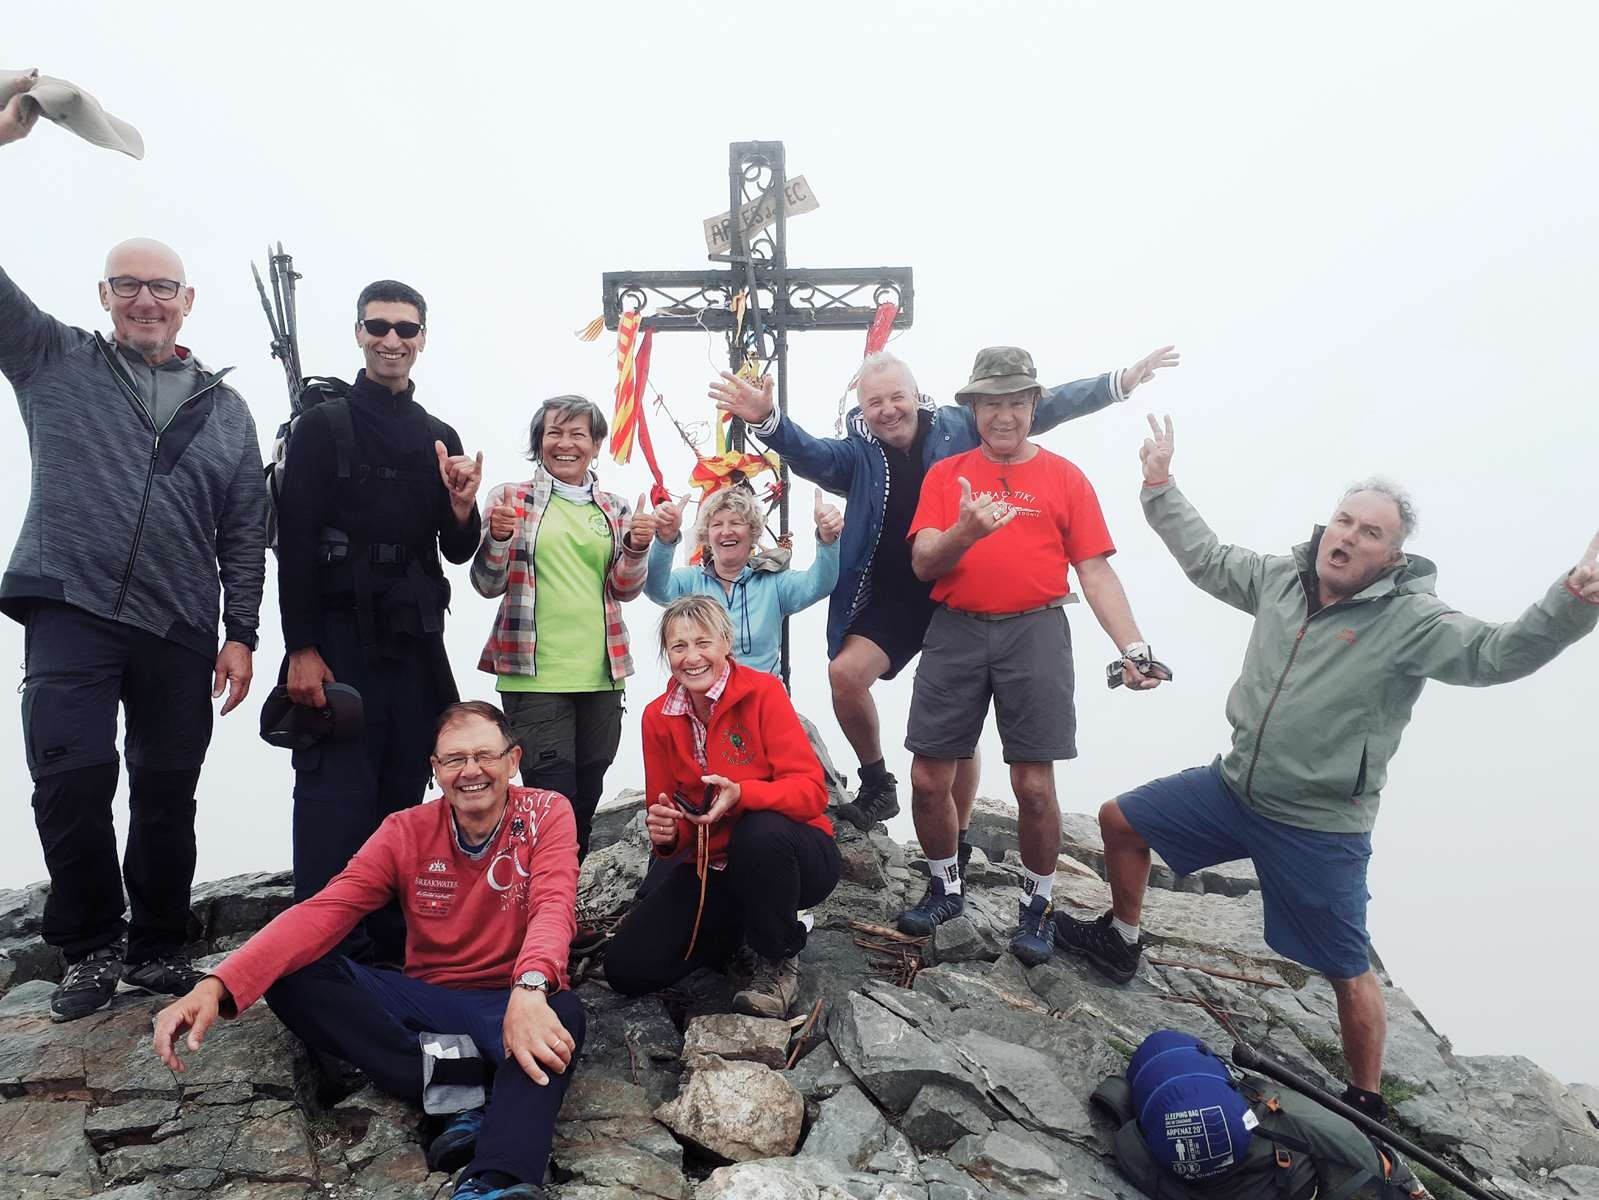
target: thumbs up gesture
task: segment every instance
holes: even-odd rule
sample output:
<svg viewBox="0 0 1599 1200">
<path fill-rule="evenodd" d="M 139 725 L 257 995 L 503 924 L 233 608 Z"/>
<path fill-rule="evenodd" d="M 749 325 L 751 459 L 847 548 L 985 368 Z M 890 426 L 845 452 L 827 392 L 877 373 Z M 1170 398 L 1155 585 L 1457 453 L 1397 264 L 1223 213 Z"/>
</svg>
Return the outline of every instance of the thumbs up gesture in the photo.
<svg viewBox="0 0 1599 1200">
<path fill-rule="evenodd" d="M 654 531 L 655 537 L 663 542 L 671 544 L 675 543 L 680 539 L 682 516 L 682 509 L 679 503 L 669 500 L 656 507 L 654 511 L 655 526 Z"/>
<path fill-rule="evenodd" d="M 520 518 L 518 510 L 513 501 L 511 489 L 507 489 L 499 494 L 489 511 L 488 518 L 491 537 L 500 542 L 508 541 L 515 535 Z"/>
<path fill-rule="evenodd" d="M 837 540 L 843 527 L 844 518 L 839 509 L 824 500 L 822 491 L 818 488 L 814 494 L 814 516 L 817 541 L 821 544 L 832 544 Z"/>
<path fill-rule="evenodd" d="M 647 509 L 648 494 L 640 494 L 637 503 L 632 513 L 627 539 L 632 549 L 636 551 L 646 550 L 654 539 L 656 528 L 656 516 Z"/>
<path fill-rule="evenodd" d="M 995 500 L 992 495 L 987 493 L 974 497 L 970 482 L 963 475 L 959 480 L 960 491 L 959 514 L 956 525 L 972 543 L 997 531 L 1015 518 L 1017 512 L 1012 506 Z"/>
<path fill-rule="evenodd" d="M 1599 534 L 1596 534 L 1579 563 L 1568 576 L 1566 583 L 1568 590 L 1579 599 L 1591 604 L 1599 605 Z"/>
</svg>

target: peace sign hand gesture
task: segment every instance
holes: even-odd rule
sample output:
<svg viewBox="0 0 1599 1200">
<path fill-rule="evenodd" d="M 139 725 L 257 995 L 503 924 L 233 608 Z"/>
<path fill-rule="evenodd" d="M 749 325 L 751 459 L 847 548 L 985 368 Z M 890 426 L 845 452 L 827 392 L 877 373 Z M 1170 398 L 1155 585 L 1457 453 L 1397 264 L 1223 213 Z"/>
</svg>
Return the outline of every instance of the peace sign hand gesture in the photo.
<svg viewBox="0 0 1599 1200">
<path fill-rule="evenodd" d="M 1566 585 L 1569 591 L 1578 598 L 1590 604 L 1599 605 L 1599 534 L 1596 534 L 1589 544 L 1583 557 L 1567 577 Z"/>
<path fill-rule="evenodd" d="M 1167 482 L 1170 477 L 1170 465 L 1174 450 L 1174 431 L 1171 417 L 1167 414 L 1164 419 L 1164 429 L 1157 423 L 1153 414 L 1145 414 L 1154 437 L 1145 439 L 1140 449 L 1140 455 L 1145 483 L 1150 486 Z"/>
</svg>

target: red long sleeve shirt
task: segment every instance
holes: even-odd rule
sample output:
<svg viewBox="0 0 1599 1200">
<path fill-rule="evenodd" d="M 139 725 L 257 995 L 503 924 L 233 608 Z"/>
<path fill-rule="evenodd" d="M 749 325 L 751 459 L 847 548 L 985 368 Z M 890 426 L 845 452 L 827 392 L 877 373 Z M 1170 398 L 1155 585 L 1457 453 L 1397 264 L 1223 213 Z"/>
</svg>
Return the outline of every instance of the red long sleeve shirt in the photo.
<svg viewBox="0 0 1599 1200">
<path fill-rule="evenodd" d="M 398 897 L 407 925 L 405 973 L 412 978 L 460 990 L 509 988 L 520 973 L 538 970 L 556 987 L 565 987 L 568 946 L 575 931 L 575 903 L 578 872 L 575 820 L 569 801 L 556 791 L 511 786 L 504 818 L 488 850 L 474 859 L 458 846 L 448 803 L 438 799 L 390 815 L 325 889 L 280 914 L 214 970 L 241 1013 L 276 981 L 326 954 L 367 914 Z"/>
<path fill-rule="evenodd" d="M 664 793 L 669 804 L 677 792 L 698 802 L 706 790 L 701 775 L 718 774 L 741 784 L 740 803 L 710 830 L 709 848 L 712 859 L 724 857 L 731 829 L 745 810 L 769 809 L 830 834 L 833 828 L 825 815 L 827 792 L 821 767 L 778 677 L 733 663 L 722 697 L 716 701 L 707 730 L 705 768 L 697 762 L 694 732 L 688 716 L 667 716 L 662 710 L 671 691 L 648 704 L 642 718 L 646 792 L 650 804 Z M 659 853 L 670 854 L 693 839 L 693 825 L 679 819 L 676 842 Z"/>
</svg>

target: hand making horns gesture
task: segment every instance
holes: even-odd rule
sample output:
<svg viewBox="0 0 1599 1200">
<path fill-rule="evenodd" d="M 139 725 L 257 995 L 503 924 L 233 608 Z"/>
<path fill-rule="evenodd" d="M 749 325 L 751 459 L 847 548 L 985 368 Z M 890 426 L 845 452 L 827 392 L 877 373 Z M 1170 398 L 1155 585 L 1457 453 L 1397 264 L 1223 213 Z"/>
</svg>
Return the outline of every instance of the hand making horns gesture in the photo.
<svg viewBox="0 0 1599 1200">
<path fill-rule="evenodd" d="M 1145 414 L 1153 436 L 1144 440 L 1139 452 L 1145 484 L 1153 485 L 1167 482 L 1170 477 L 1170 465 L 1174 450 L 1174 433 L 1172 420 L 1168 413 L 1164 419 L 1164 429 L 1158 424 L 1153 414 Z"/>
<path fill-rule="evenodd" d="M 1580 599 L 1590 604 L 1599 605 L 1599 534 L 1595 534 L 1579 563 L 1569 574 L 1566 582 L 1569 590 Z"/>
<path fill-rule="evenodd" d="M 959 480 L 961 494 L 957 524 L 972 541 L 988 536 L 1011 522 L 1017 515 L 1016 509 L 1009 504 L 997 500 L 989 493 L 974 497 L 970 483 L 963 475 Z"/>
<path fill-rule="evenodd" d="M 750 424 L 760 424 L 770 416 L 773 408 L 773 377 L 767 374 L 754 383 L 732 372 L 722 371 L 719 380 L 710 384 L 708 394 L 720 411 L 728 412 Z"/>
</svg>

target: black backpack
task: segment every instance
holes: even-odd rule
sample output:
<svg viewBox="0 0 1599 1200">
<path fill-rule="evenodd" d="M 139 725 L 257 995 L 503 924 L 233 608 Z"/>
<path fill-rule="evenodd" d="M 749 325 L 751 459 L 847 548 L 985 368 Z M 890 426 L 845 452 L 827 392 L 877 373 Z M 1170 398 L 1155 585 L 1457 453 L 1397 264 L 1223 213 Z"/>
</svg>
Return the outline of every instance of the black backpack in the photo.
<svg viewBox="0 0 1599 1200">
<path fill-rule="evenodd" d="M 1257 1124 L 1242 1160 L 1229 1171 L 1198 1186 L 1182 1181 L 1158 1163 L 1148 1150 L 1134 1115 L 1131 1090 L 1124 1076 L 1109 1076 L 1094 1092 L 1090 1101 L 1119 1124 L 1112 1147 L 1120 1169 L 1151 1200 L 1420 1200 L 1431 1195 L 1393 1151 L 1377 1143 L 1352 1123 L 1297 1092 L 1281 1089 L 1266 1080 L 1245 1074 L 1235 1085 L 1248 1102 Z"/>
</svg>

